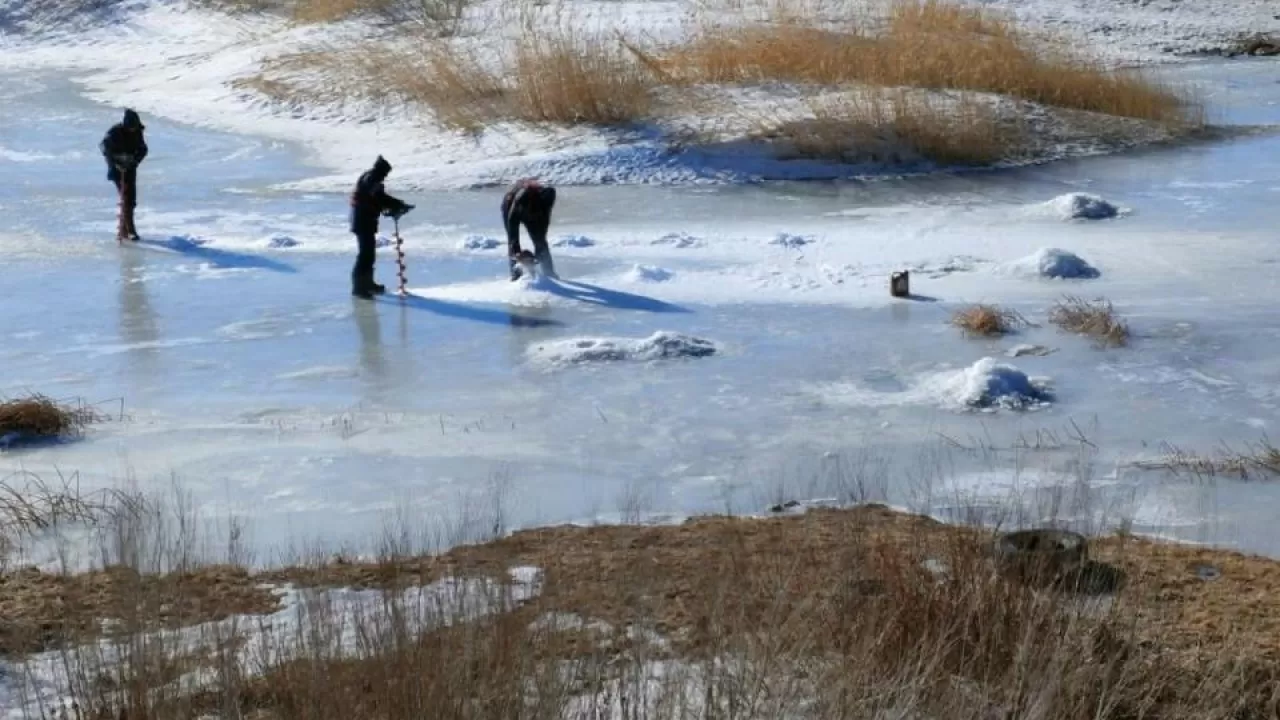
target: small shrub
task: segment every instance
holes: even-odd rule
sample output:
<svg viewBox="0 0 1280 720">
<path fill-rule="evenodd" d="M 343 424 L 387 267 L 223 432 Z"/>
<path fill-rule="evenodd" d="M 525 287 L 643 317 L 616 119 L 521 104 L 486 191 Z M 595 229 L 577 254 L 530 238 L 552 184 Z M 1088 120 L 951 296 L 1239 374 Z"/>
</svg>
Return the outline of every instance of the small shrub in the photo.
<svg viewBox="0 0 1280 720">
<path fill-rule="evenodd" d="M 1066 331 L 1090 337 L 1101 347 L 1120 347 L 1127 344 L 1129 336 L 1129 329 L 1126 323 L 1117 317 L 1110 301 L 1101 298 L 1091 301 L 1071 296 L 1067 296 L 1050 309 L 1049 318 L 1051 322 Z"/>
<path fill-rule="evenodd" d="M 950 322 L 955 326 L 960 328 L 967 334 L 988 337 L 995 337 L 1014 332 L 1017 328 L 1031 324 L 1024 317 L 1015 311 L 1001 308 L 991 305 L 979 304 L 956 311 Z"/>
</svg>

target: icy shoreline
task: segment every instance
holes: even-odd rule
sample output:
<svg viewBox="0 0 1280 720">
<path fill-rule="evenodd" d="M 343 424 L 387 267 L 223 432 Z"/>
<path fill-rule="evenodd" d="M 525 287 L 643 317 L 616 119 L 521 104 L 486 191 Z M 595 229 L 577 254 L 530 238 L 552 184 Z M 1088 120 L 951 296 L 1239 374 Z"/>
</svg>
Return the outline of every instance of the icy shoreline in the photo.
<svg viewBox="0 0 1280 720">
<path fill-rule="evenodd" d="M 299 26 L 271 16 L 229 16 L 192 6 L 184 0 L 137 0 L 117 6 L 110 18 L 98 17 L 68 24 L 63 18 L 52 31 L 29 32 L 33 24 L 17 22 L 22 2 L 0 2 L 0 27 L 8 20 L 8 32 L 0 38 L 0 71 L 54 71 L 72 74 L 90 99 L 115 106 L 125 106 L 187 124 L 301 144 L 318 176 L 284 188 L 305 191 L 339 191 L 379 152 L 396 158 L 398 186 L 415 190 L 476 188 L 502 184 L 516 177 L 534 175 L 564 185 L 652 184 L 737 184 L 764 181 L 896 177 L 946 168 L 847 164 L 781 159 L 761 143 L 727 143 L 679 148 L 643 127 L 621 132 L 590 128 L 491 127 L 476 138 L 427 126 L 413 109 L 348 101 L 324 106 L 273 102 L 243 84 L 261 72 L 265 63 L 316 47 L 351 47 L 376 31 L 362 23 Z M 1239 0 L 1212 13 L 1180 6 L 1131 8 L 1121 13 L 1098 13 L 1099 0 L 1078 0 L 1068 5 L 1000 0 L 992 8 L 1010 12 L 1032 28 L 1052 30 L 1097 47 L 1109 64 L 1176 62 L 1181 59 L 1164 51 L 1192 52 L 1223 43 L 1235 33 L 1280 28 L 1259 2 Z M 1094 143 L 1065 131 L 1053 131 L 1027 164 L 1106 153 L 1167 138 L 1145 136 L 1121 145 Z M 661 30 L 678 23 L 679 7 L 670 3 L 612 2 L 623 26 Z M 734 100 L 743 106 L 777 99 L 748 93 Z M 1099 17 L 1113 17 L 1116 24 L 1099 27 Z"/>
</svg>

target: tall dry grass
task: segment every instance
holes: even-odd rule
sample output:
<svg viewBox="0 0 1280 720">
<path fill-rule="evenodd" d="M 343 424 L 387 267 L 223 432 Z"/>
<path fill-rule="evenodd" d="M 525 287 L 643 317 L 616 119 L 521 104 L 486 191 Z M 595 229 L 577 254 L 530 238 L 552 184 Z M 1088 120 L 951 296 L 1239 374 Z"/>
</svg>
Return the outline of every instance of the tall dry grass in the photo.
<svg viewBox="0 0 1280 720">
<path fill-rule="evenodd" d="M 1004 121 L 991 105 L 965 95 L 944 98 L 901 90 L 866 88 L 859 92 L 813 99 L 807 103 L 811 117 L 783 121 L 769 126 L 762 134 L 772 140 L 783 143 L 783 156 L 817 159 L 850 163 L 867 163 L 906 166 L 927 162 L 949 165 L 983 165 L 1016 155 L 1026 140 L 1017 126 Z"/>
<path fill-rule="evenodd" d="M 391 92 L 404 99 L 425 104 L 443 125 L 470 132 L 500 122 L 518 121 L 531 123 L 617 125 L 639 120 L 651 115 L 655 78 L 615 37 L 565 28 L 548 34 L 526 33 L 515 41 L 506 55 L 487 60 L 459 47 L 442 44 L 428 44 L 416 50 L 410 59 L 399 53 L 373 53 L 359 61 L 366 77 L 375 78 L 378 92 Z"/>
<path fill-rule="evenodd" d="M 878 86 L 965 90 L 995 93 L 1048 105 L 1166 123 L 1182 123 L 1197 116 L 1182 96 L 1138 73 L 1111 72 L 1086 55 L 1022 32 L 1012 21 L 977 8 L 938 0 L 901 0 L 892 6 L 885 28 L 870 30 L 848 21 L 833 24 L 802 12 L 773 9 L 770 22 L 747 24 L 710 22 L 696 30 L 692 40 L 661 55 L 659 62 L 673 76 L 688 82 L 798 82 L 830 85 L 865 84 Z"/>
</svg>

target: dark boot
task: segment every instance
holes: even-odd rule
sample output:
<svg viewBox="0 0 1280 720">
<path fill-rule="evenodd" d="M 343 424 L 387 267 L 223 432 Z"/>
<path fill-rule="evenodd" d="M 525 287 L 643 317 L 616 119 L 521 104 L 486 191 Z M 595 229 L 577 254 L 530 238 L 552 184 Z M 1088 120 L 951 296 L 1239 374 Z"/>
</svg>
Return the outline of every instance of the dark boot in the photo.
<svg viewBox="0 0 1280 720">
<path fill-rule="evenodd" d="M 371 284 L 371 291 L 375 294 L 385 294 L 386 290 L 385 286 L 376 282 Z"/>
</svg>

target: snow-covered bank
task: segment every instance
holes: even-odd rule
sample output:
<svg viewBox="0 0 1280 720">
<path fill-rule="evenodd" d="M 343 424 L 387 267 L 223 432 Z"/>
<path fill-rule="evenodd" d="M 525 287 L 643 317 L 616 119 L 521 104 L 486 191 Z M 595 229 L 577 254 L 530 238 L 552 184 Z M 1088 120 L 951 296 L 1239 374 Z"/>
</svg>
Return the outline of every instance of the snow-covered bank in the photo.
<svg viewBox="0 0 1280 720">
<path fill-rule="evenodd" d="M 222 15 L 181 0 L 135 0 L 89 20 L 32 33 L 36 23 L 18 11 L 21 2 L 0 3 L 0 23 L 8 15 L 26 18 L 0 40 L 0 71 L 48 69 L 73 72 L 92 99 L 189 124 L 301 143 L 320 172 L 316 178 L 286 185 L 291 190 L 340 191 L 380 152 L 394 159 L 396 185 L 411 189 L 452 189 L 494 185 L 530 175 L 564 185 L 627 184 L 715 184 L 903 175 L 940 169 L 921 160 L 846 163 L 788 157 L 786 147 L 748 139 L 761 128 L 761 107 L 777 117 L 804 116 L 809 101 L 784 88 L 719 90 L 702 104 L 722 106 L 714 118 L 694 115 L 676 118 L 662 126 L 613 130 L 588 127 L 558 128 L 504 123 L 470 136 L 424 122 L 422 109 L 406 104 L 371 103 L 346 96 L 334 101 L 333 79 L 308 67 L 290 69 L 289 58 L 320 51 L 340 53 L 364 48 L 381 31 L 359 22 L 299 26 L 268 15 Z M 1001 116 L 1035 115 L 1036 147 L 1018 163 L 1111 152 L 1131 144 L 1166 139 L 1163 134 L 1137 130 L 1136 140 L 1105 141 L 1040 106 L 1023 107 L 993 96 L 987 100 Z M 653 38 L 677 35 L 684 7 L 678 2 L 607 2 L 609 22 Z M 1251 22 L 1251 9 L 1233 13 L 1186 13 L 1188 24 L 1205 23 L 1207 37 L 1221 34 L 1238 22 Z M 1050 2 L 1020 6 L 1019 15 L 1032 27 L 1057 27 L 1063 14 Z M 262 93 L 263 84 L 297 84 L 310 91 L 283 103 Z M 595 0 L 575 0 L 571 8 L 587 17 L 603 16 Z M 475 12 L 493 22 L 507 22 L 501 10 L 484 3 Z M 25 149 L 6 148 L 5 157 L 29 161 L 33 156 Z M 1122 50 L 1112 58 L 1121 61 L 1130 50 Z M 944 93 L 931 102 L 949 102 Z M 688 144 L 690 135 L 707 139 Z"/>
</svg>

